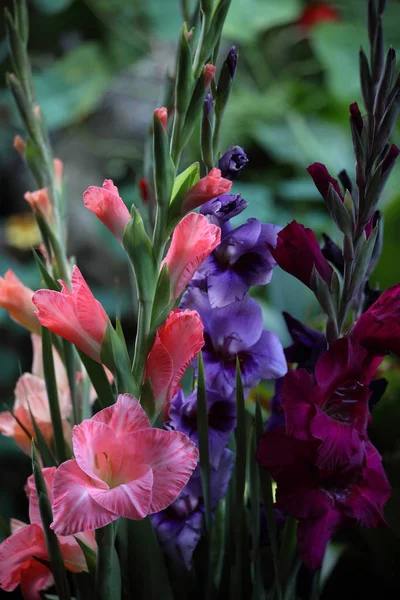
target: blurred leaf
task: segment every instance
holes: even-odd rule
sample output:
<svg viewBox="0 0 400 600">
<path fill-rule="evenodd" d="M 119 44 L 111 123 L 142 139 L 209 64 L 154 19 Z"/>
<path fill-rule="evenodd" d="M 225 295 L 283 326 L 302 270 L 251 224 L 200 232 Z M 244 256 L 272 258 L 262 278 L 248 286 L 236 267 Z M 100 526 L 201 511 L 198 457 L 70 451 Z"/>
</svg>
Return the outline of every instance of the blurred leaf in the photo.
<svg viewBox="0 0 400 600">
<path fill-rule="evenodd" d="M 52 129 L 66 126 L 87 116 L 97 105 L 108 85 L 112 75 L 107 58 L 99 43 L 90 41 L 82 44 L 52 65 L 49 69 L 43 71 L 35 77 L 35 82 L 39 103 L 44 113 L 48 127 Z"/>
<path fill-rule="evenodd" d="M 44 13 L 49 14 L 54 14 L 65 10 L 76 0 L 32 0 L 33 3 L 38 10 Z"/>
<path fill-rule="evenodd" d="M 288 23 L 297 19 L 302 9 L 300 0 L 267 0 L 238 0 L 233 1 L 226 21 L 223 34 L 225 38 L 231 39 L 238 43 L 253 42 L 256 35 L 267 29 Z"/>
<path fill-rule="evenodd" d="M 326 78 L 331 93 L 339 101 L 353 102 L 360 98 L 359 66 L 358 59 L 360 44 L 367 48 L 365 24 L 340 23 L 327 23 L 314 28 L 310 31 L 310 38 L 315 52 L 326 71 Z"/>
</svg>

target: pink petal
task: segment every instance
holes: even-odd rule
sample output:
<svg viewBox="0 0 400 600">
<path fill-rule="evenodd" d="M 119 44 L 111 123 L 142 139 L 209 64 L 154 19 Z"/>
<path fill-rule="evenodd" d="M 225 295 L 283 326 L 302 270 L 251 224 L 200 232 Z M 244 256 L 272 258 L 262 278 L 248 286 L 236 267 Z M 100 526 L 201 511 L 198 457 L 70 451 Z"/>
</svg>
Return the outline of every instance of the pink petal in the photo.
<svg viewBox="0 0 400 600">
<path fill-rule="evenodd" d="M 66 536 L 102 527 L 116 520 L 118 516 L 103 508 L 92 498 L 91 493 L 98 489 L 94 480 L 81 470 L 76 460 L 68 460 L 59 466 L 54 477 L 53 486 L 53 521 L 51 527 L 57 535 Z"/>
<path fill-rule="evenodd" d="M 87 337 L 99 355 L 101 346 L 107 325 L 108 317 L 101 304 L 94 297 L 80 271 L 76 265 L 73 267 L 71 280 L 73 293 L 75 300 L 75 304 L 76 314 L 81 327 Z"/>
<path fill-rule="evenodd" d="M 83 421 L 80 425 L 75 426 L 72 431 L 73 450 L 77 462 L 80 468 L 90 477 L 95 481 L 95 485 L 101 489 L 108 489 L 107 483 L 103 483 L 110 477 L 119 470 L 121 463 L 121 452 L 120 445 L 112 429 L 107 425 L 97 420 L 92 419 Z"/>
<path fill-rule="evenodd" d="M 54 582 L 52 574 L 49 568 L 44 565 L 33 558 L 28 566 L 22 570 L 20 583 L 21 587 L 21 592 L 23 596 L 24 600 L 41 600 L 43 596 L 42 596 L 41 592 L 51 586 Z"/>
<path fill-rule="evenodd" d="M 33 349 L 33 353 L 32 374 L 37 376 L 43 379 L 44 377 L 43 367 L 42 346 L 41 336 L 32 333 L 31 338 Z M 53 358 L 55 370 L 57 385 L 59 390 L 69 390 L 69 386 L 68 379 L 65 367 L 57 351 L 53 348 Z"/>
<path fill-rule="evenodd" d="M 27 568 L 32 564 L 32 570 L 31 574 L 33 579 L 36 572 L 39 572 L 39 566 L 36 571 L 36 565 L 43 566 L 37 561 L 33 561 L 32 557 L 35 556 L 44 560 L 49 560 L 48 556 L 43 531 L 37 524 L 32 524 L 19 528 L 10 536 L 0 544 L 0 587 L 6 591 L 11 591 L 17 587 L 20 582 L 22 571 Z M 47 569 L 48 573 L 51 575 L 50 571 Z"/>
<path fill-rule="evenodd" d="M 89 187 L 83 195 L 83 199 L 85 207 L 92 211 L 98 218 L 111 232 L 121 243 L 124 230 L 130 218 L 130 214 L 128 209 L 119 195 L 118 190 L 111 180 L 106 180 L 102 188 L 94 186 Z"/>
<path fill-rule="evenodd" d="M 146 367 L 145 379 L 150 378 L 153 392 L 157 402 L 157 406 L 161 409 L 167 400 L 168 391 L 173 375 L 173 364 L 172 359 L 168 351 L 161 342 L 159 334 L 157 332 L 155 341 L 151 350 L 147 358 Z"/>
<path fill-rule="evenodd" d="M 138 401 L 134 397 L 129 394 L 120 394 L 115 404 L 100 411 L 91 420 L 102 422 L 110 427 L 113 431 L 117 438 L 121 435 L 133 432 L 140 429 L 146 429 L 151 427 L 148 417 Z"/>
<path fill-rule="evenodd" d="M 219 227 L 209 223 L 205 217 L 201 214 L 193 213 L 189 213 L 180 222 L 174 230 L 169 250 L 162 264 L 167 263 L 171 282 L 172 293 L 170 299 L 176 299 L 180 294 L 203 262 L 216 247 L 220 243 L 221 235 L 221 231 Z"/>
<path fill-rule="evenodd" d="M 150 465 L 154 474 L 153 493 L 149 513 L 157 512 L 164 509 L 174 501 L 188 481 L 198 462 L 198 451 L 194 443 L 183 433 L 175 431 L 166 431 L 154 428 L 138 431 L 133 436 L 126 436 L 127 457 L 129 447 L 136 464 Z"/>
<path fill-rule="evenodd" d="M 107 490 L 91 490 L 91 497 L 102 507 L 119 516 L 135 520 L 143 519 L 149 513 L 153 484 L 153 472 L 149 465 L 139 464 L 135 469 L 132 480 Z M 131 461 L 133 456 L 130 456 Z"/>
<path fill-rule="evenodd" d="M 67 570 L 75 573 L 88 571 L 87 564 L 83 551 L 73 536 L 58 536 L 59 545 L 63 557 L 64 565 Z M 79 536 L 83 534 L 78 534 Z"/>
</svg>

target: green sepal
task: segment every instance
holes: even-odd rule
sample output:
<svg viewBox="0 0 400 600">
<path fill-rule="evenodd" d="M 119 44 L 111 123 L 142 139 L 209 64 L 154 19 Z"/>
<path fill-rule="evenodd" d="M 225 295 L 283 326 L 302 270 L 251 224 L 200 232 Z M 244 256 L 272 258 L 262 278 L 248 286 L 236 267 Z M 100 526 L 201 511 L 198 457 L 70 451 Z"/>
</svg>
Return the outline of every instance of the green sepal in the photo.
<svg viewBox="0 0 400 600">
<path fill-rule="evenodd" d="M 73 536 L 80 547 L 84 555 L 89 574 L 94 575 L 96 570 L 96 551 L 83 542 L 78 536 Z"/>
<path fill-rule="evenodd" d="M 313 266 L 310 281 L 310 286 L 316 297 L 320 305 L 326 314 L 331 318 L 335 318 L 336 313 L 332 296 L 331 292 L 328 285 L 325 281 L 321 276 L 314 265 Z"/>
<path fill-rule="evenodd" d="M 157 205 L 160 207 L 165 207 L 169 205 L 174 179 L 175 171 L 175 167 L 170 155 L 168 136 L 156 114 L 154 114 L 153 123 L 153 150 L 154 172 L 154 186 Z"/>
<path fill-rule="evenodd" d="M 142 385 L 140 397 L 140 402 L 142 406 L 150 420 L 154 419 L 157 413 L 157 407 L 154 392 L 152 386 L 151 381 L 148 377 Z"/>
<path fill-rule="evenodd" d="M 231 76 L 230 70 L 226 61 L 224 61 L 223 65 L 222 65 L 216 89 L 215 100 L 215 112 L 218 119 L 221 120 L 226 106 L 228 102 L 232 88 L 233 80 Z"/>
<path fill-rule="evenodd" d="M 27 45 L 29 36 L 29 22 L 27 4 L 26 0 L 17 0 L 14 6 L 16 8 L 15 13 L 15 21 L 20 41 L 26 49 Z"/>
<path fill-rule="evenodd" d="M 182 115 L 186 114 L 190 99 L 193 85 L 192 66 L 192 52 L 187 37 L 188 32 L 186 23 L 184 23 L 180 34 L 178 48 L 176 74 L 175 97 L 175 110 Z"/>
<path fill-rule="evenodd" d="M 70 600 L 71 597 L 67 577 L 57 536 L 50 527 L 53 520 L 52 508 L 47 493 L 46 486 L 35 445 L 32 439 L 32 466 L 39 508 L 47 549 L 49 555 L 52 573 L 55 581 L 56 590 L 60 600 Z"/>
<path fill-rule="evenodd" d="M 183 125 L 180 140 L 180 147 L 184 148 L 188 142 L 193 132 L 202 109 L 205 95 L 207 88 L 203 70 L 196 82 Z"/>
<path fill-rule="evenodd" d="M 357 291 L 362 284 L 366 276 L 371 260 L 375 246 L 378 234 L 378 224 L 373 230 L 371 234 L 367 240 L 361 240 L 355 253 L 354 262 L 354 267 L 349 288 L 347 291 L 346 301 L 350 302 L 357 292 Z"/>
<path fill-rule="evenodd" d="M 194 186 L 200 180 L 200 166 L 198 162 L 195 162 L 177 176 L 174 182 L 168 216 L 168 228 L 170 232 L 177 222 L 177 221 L 182 215 L 182 205 L 185 197 L 190 188 Z"/>
<path fill-rule="evenodd" d="M 51 418 L 52 423 L 55 454 L 58 463 L 64 462 L 68 457 L 66 451 L 62 421 L 59 403 L 57 383 L 55 373 L 52 346 L 51 334 L 49 330 L 42 326 L 41 332 L 42 338 L 42 346 L 43 368 Z"/>
<path fill-rule="evenodd" d="M 83 364 L 86 370 L 90 380 L 97 394 L 99 405 L 100 403 L 101 408 L 105 408 L 115 403 L 115 400 L 111 385 L 108 379 L 103 365 L 94 360 L 78 349 L 78 353 Z"/>
<path fill-rule="evenodd" d="M 20 115 L 30 136 L 35 137 L 37 132 L 31 107 L 24 92 L 21 84 L 17 77 L 13 74 L 8 73 L 6 76 L 7 85 L 11 91 L 18 109 Z"/>
<path fill-rule="evenodd" d="M 154 255 L 152 243 L 146 232 L 143 221 L 136 207 L 132 205 L 131 214 L 131 219 L 126 226 L 123 237 L 123 245 L 129 257 L 133 270 L 139 298 L 146 299 L 152 299 L 157 276 L 157 263 Z"/>
<path fill-rule="evenodd" d="M 61 287 L 59 283 L 49 274 L 44 265 L 37 252 L 33 248 L 33 254 L 36 264 L 39 269 L 41 275 L 48 289 L 56 291 L 60 291 Z"/>
<path fill-rule="evenodd" d="M 333 220 L 341 232 L 350 237 L 353 233 L 353 223 L 350 215 L 345 205 L 333 187 L 333 186 L 330 182 L 326 198 L 326 204 L 329 212 Z"/>
<path fill-rule="evenodd" d="M 102 343 L 100 354 L 101 360 L 112 372 L 116 380 L 117 388 L 119 394 L 128 393 L 138 397 L 139 392 L 139 388 L 132 375 L 131 370 L 131 364 L 126 344 L 112 326 L 109 320 Z"/>
<path fill-rule="evenodd" d="M 210 170 L 214 167 L 213 149 L 213 118 L 214 120 L 213 109 L 209 113 L 206 106 L 206 101 L 204 101 L 202 118 L 201 125 L 201 153 L 203 162 L 207 169 Z"/>
<path fill-rule="evenodd" d="M 198 358 L 197 404 L 197 424 L 199 444 L 199 450 L 200 456 L 199 458 L 202 489 L 204 501 L 206 530 L 210 534 L 212 522 L 211 513 L 210 473 L 209 439 L 208 416 L 208 412 L 205 379 L 203 357 L 200 351 Z"/>
<path fill-rule="evenodd" d="M 168 269 L 168 265 L 165 263 L 160 271 L 157 282 L 153 300 L 151 320 L 151 327 L 153 328 L 159 317 L 165 310 L 170 303 L 171 295 L 171 286 Z"/>
<path fill-rule="evenodd" d="M 39 185 L 45 187 L 46 174 L 43 168 L 44 158 L 42 153 L 40 149 L 30 135 L 28 136 L 26 142 L 25 159 L 35 178 Z"/>
<path fill-rule="evenodd" d="M 210 15 L 212 12 L 214 1 L 215 0 L 200 0 L 200 4 L 201 10 L 205 15 Z"/>
<path fill-rule="evenodd" d="M 42 461 L 44 467 L 50 467 L 57 466 L 57 463 L 52 454 L 37 424 L 33 414 L 30 407 L 29 400 L 28 402 L 28 406 L 31 420 L 35 435 L 37 445 Z"/>
<path fill-rule="evenodd" d="M 200 55 L 199 65 L 203 65 L 206 61 L 213 53 L 215 47 L 219 41 L 225 21 L 231 2 L 231 0 L 219 0 L 215 4 L 211 21 L 209 28 L 204 38 Z"/>
</svg>

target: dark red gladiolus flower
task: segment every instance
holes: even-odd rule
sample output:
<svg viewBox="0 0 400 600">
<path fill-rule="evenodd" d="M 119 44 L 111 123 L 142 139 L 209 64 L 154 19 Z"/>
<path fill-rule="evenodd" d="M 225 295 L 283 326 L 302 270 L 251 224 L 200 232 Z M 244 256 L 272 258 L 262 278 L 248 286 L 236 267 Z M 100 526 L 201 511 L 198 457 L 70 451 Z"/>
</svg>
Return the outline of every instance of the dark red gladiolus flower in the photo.
<svg viewBox="0 0 400 600">
<path fill-rule="evenodd" d="M 306 6 L 298 22 L 304 29 L 308 30 L 312 28 L 316 25 L 323 22 L 338 21 L 339 19 L 339 14 L 337 10 L 333 7 L 327 4 L 321 2 L 317 2 Z"/>
<path fill-rule="evenodd" d="M 330 175 L 325 165 L 321 163 L 316 162 L 307 167 L 307 171 L 312 178 L 314 183 L 324 200 L 326 199 L 329 190 L 329 186 L 331 183 L 334 189 L 343 202 L 343 196 L 340 189 L 338 181 Z"/>
<path fill-rule="evenodd" d="M 310 287 L 311 276 L 314 265 L 322 279 L 330 286 L 333 270 L 322 254 L 318 241 L 313 231 L 294 221 L 293 221 L 279 232 L 276 247 L 268 246 L 273 257 L 280 267 Z"/>
<path fill-rule="evenodd" d="M 362 314 L 356 322 L 350 334 L 352 338 L 357 340 L 372 353 L 379 354 L 393 353 L 400 356 L 400 282 L 394 286 L 386 290 L 370 307 L 367 311 Z"/>
<path fill-rule="evenodd" d="M 357 103 L 356 101 L 349 106 L 351 120 L 352 120 L 360 136 L 361 136 L 364 124 L 362 116 Z"/>
<path fill-rule="evenodd" d="M 383 470 L 379 453 L 369 440 L 365 445 L 364 461 L 361 466 L 350 463 L 343 470 L 320 470 L 315 465 L 318 443 L 299 440 L 285 434 L 284 427 L 263 434 L 257 452 L 257 461 L 268 470 L 277 483 L 276 507 L 298 519 L 297 537 L 300 557 L 305 565 L 312 569 L 320 568 L 322 563 L 326 546 L 330 538 L 342 527 L 357 526 L 374 527 L 387 525 L 382 512 L 384 506 L 390 495 L 390 486 Z"/>
<path fill-rule="evenodd" d="M 304 369 L 289 372 L 284 379 L 282 399 L 286 423 L 286 433 L 300 440 L 309 440 L 320 441 L 316 454 L 316 466 L 332 470 L 351 462 L 361 464 L 363 460 L 367 426 L 369 417 L 368 402 L 371 393 L 369 385 L 378 365 L 383 360 L 381 356 L 371 357 L 367 350 L 355 340 L 346 337 L 338 340 L 321 356 L 316 365 L 314 376 Z"/>
</svg>

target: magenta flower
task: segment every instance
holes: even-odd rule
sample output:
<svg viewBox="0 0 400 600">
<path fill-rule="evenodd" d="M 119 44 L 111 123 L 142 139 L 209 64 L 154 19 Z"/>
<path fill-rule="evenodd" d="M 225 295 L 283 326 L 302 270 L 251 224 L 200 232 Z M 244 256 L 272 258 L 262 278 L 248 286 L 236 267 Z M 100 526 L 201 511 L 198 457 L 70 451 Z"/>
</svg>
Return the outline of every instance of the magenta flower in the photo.
<svg viewBox="0 0 400 600">
<path fill-rule="evenodd" d="M 329 186 L 331 183 L 335 191 L 343 202 L 343 196 L 340 189 L 338 181 L 332 177 L 330 175 L 325 165 L 316 162 L 310 165 L 307 169 L 308 172 L 312 178 L 316 187 L 325 201 L 329 190 Z"/>
<path fill-rule="evenodd" d="M 91 186 L 84 192 L 83 197 L 84 206 L 94 213 L 101 222 L 107 227 L 120 243 L 122 243 L 123 234 L 126 226 L 131 217 L 128 209 L 119 195 L 118 188 L 114 185 L 112 180 L 105 180 L 102 187 L 95 186 Z"/>
<path fill-rule="evenodd" d="M 348 338 L 340 338 L 321 357 L 316 364 L 314 377 L 304 369 L 289 372 L 284 379 L 282 399 L 286 423 L 286 433 L 300 440 L 312 440 L 319 441 L 316 463 L 319 468 L 333 469 L 346 465 L 350 460 L 362 462 L 363 458 L 367 426 L 369 417 L 368 404 L 370 393 L 369 384 L 382 357 L 371 358 L 367 350 L 355 341 Z"/>
<path fill-rule="evenodd" d="M 137 520 L 164 509 L 174 501 L 188 481 L 198 462 L 198 449 L 183 433 L 152 428 L 144 411 L 136 399 L 127 394 L 119 396 L 116 404 L 104 409 L 88 420 L 73 428 L 72 439 L 75 458 L 62 463 L 55 474 L 53 488 L 53 512 L 54 520 L 51 526 L 58 535 L 70 535 L 102 527 L 121 517 Z"/>
<path fill-rule="evenodd" d="M 311 275 L 314 266 L 324 281 L 330 286 L 333 271 L 332 268 L 322 254 L 318 241 L 313 231 L 294 221 L 293 221 L 279 232 L 276 247 L 269 245 L 268 246 L 272 255 L 280 267 L 310 287 Z"/>
<path fill-rule="evenodd" d="M 380 455 L 371 442 L 366 441 L 364 459 L 361 466 L 355 466 L 350 462 L 344 470 L 321 470 L 315 467 L 317 442 L 310 442 L 296 439 L 285 434 L 284 429 L 280 428 L 270 432 L 266 432 L 261 439 L 257 454 L 257 461 L 269 471 L 277 483 L 276 505 L 278 509 L 295 517 L 298 521 L 297 532 L 300 556 L 306 566 L 313 569 L 320 568 L 328 540 L 342 527 L 357 526 L 371 527 L 386 526 L 382 511 L 390 495 L 390 487 L 382 467 Z"/>
<path fill-rule="evenodd" d="M 362 314 L 356 322 L 351 332 L 351 337 L 357 340 L 371 352 L 377 354 L 386 354 L 390 352 L 400 356 L 400 282 L 394 286 L 386 290 L 370 307 L 367 311 Z"/>
</svg>

